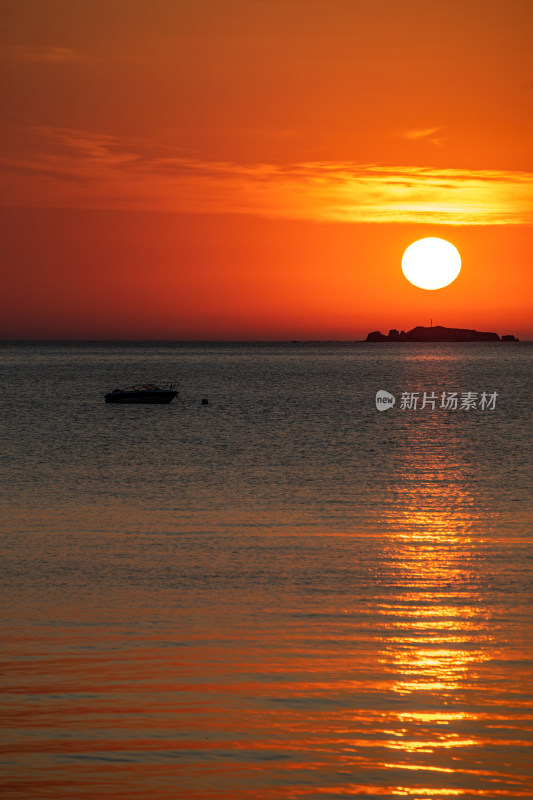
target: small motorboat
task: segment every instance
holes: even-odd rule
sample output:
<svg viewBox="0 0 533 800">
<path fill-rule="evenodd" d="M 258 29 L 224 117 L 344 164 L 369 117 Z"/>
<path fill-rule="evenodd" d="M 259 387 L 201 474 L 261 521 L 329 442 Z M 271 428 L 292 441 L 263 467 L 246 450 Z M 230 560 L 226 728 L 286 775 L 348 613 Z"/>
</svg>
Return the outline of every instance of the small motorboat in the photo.
<svg viewBox="0 0 533 800">
<path fill-rule="evenodd" d="M 163 404 L 170 403 L 177 395 L 179 390 L 177 385 L 173 384 L 165 386 L 158 386 L 151 384 L 143 384 L 114 390 L 105 395 L 105 403 L 133 403 L 156 404 Z"/>
</svg>

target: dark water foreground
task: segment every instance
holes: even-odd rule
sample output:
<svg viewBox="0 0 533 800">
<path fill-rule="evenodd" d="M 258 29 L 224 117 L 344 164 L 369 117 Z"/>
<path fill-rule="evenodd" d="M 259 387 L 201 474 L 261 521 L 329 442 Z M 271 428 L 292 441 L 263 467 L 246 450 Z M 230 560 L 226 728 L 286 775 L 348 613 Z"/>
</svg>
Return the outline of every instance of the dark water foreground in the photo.
<svg viewBox="0 0 533 800">
<path fill-rule="evenodd" d="M 508 348 L 490 344 L 342 346 L 5 345 L 0 348 L 2 473 L 1 774 L 3 799 L 249 798 L 533 798 L 533 573 L 530 403 L 532 346 L 520 343 Z M 180 378 L 184 404 L 115 407 L 104 404 L 103 393 L 118 384 Z M 396 396 L 395 407 L 379 413 L 373 398 L 380 388 Z M 457 410 L 442 408 L 442 393 L 458 395 Z M 494 407 L 479 408 L 481 394 L 497 395 Z M 418 395 L 416 409 L 405 401 L 404 395 Z"/>
</svg>

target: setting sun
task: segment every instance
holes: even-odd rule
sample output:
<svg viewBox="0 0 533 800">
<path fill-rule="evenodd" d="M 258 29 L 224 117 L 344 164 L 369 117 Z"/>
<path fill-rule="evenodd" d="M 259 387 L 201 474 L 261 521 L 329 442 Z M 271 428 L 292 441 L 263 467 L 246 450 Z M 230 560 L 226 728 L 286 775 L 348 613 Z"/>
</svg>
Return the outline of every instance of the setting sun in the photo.
<svg viewBox="0 0 533 800">
<path fill-rule="evenodd" d="M 431 290 L 443 288 L 453 282 L 457 277 L 461 269 L 461 258 L 457 249 L 449 242 L 440 238 L 430 237 L 416 241 L 405 250 L 402 261 L 402 269 L 405 276 L 412 284 L 420 288 Z"/>
</svg>

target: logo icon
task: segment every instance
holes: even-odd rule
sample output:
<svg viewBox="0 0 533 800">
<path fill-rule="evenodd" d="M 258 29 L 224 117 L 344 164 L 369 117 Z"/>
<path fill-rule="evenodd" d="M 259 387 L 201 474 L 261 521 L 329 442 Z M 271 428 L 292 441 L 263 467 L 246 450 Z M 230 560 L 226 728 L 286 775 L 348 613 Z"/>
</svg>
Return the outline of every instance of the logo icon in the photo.
<svg viewBox="0 0 533 800">
<path fill-rule="evenodd" d="M 376 407 L 379 411 L 383 411 L 388 410 L 394 406 L 395 402 L 395 396 L 384 390 L 380 390 L 376 393 L 375 404 L 376 402 Z"/>
</svg>

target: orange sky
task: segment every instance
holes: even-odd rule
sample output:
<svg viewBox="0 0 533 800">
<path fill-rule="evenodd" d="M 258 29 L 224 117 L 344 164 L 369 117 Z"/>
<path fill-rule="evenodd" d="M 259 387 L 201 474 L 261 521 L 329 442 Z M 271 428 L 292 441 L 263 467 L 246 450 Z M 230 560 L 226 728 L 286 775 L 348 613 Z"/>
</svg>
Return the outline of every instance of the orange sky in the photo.
<svg viewBox="0 0 533 800">
<path fill-rule="evenodd" d="M 369 330 L 429 323 L 486 329 L 533 339 L 531 252 L 533 248 L 533 58 L 532 54 L 533 4 L 528 0 L 380 0 L 102 0 L 2 0 L 0 32 L 2 134 L 0 217 L 3 257 L 0 329 L 1 338 L 266 338 L 363 338 Z M 463 270 L 452 286 L 430 292 L 410 286 L 401 272 L 401 258 L 406 245 L 425 235 L 452 240 L 462 254 Z"/>
</svg>

